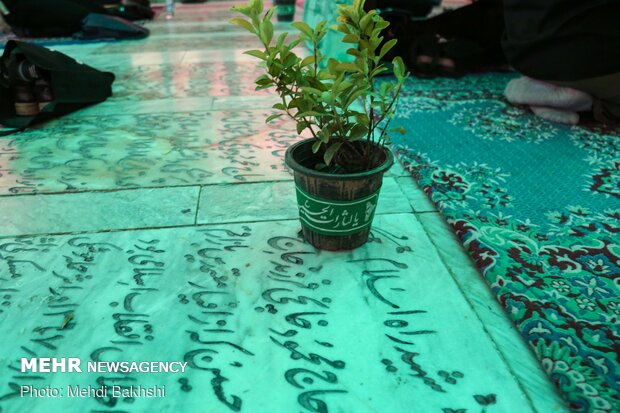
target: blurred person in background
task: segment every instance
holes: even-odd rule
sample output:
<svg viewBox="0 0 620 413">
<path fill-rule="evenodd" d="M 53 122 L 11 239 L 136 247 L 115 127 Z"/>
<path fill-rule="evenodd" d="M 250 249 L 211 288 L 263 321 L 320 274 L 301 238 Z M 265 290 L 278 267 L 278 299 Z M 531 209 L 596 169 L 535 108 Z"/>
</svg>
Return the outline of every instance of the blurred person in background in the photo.
<svg viewBox="0 0 620 413">
<path fill-rule="evenodd" d="M 595 120 L 607 123 L 620 122 L 620 0 L 503 0 L 505 12 L 505 32 L 503 42 L 504 51 L 511 66 L 524 76 L 509 83 L 505 92 L 506 98 L 512 103 L 529 106 L 536 115 L 556 122 L 575 124 L 579 121 L 579 112 L 592 111 Z"/>
</svg>

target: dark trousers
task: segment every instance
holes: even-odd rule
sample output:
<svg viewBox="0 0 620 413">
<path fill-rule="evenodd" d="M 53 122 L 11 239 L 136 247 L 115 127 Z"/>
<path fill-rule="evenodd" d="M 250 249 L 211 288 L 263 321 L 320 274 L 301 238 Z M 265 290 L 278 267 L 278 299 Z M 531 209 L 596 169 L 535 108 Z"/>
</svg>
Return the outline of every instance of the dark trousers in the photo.
<svg viewBox="0 0 620 413">
<path fill-rule="evenodd" d="M 620 72 L 618 73 L 592 78 L 573 81 L 553 81 L 552 83 L 560 86 L 564 86 L 579 90 L 588 93 L 593 96 L 594 100 L 593 107 L 593 115 L 596 120 L 607 123 L 620 122 Z"/>
<path fill-rule="evenodd" d="M 13 0 L 8 6 L 11 13 L 4 18 L 17 34 L 36 37 L 45 36 L 68 36 L 81 30 L 81 22 L 88 13 L 106 13 L 105 9 L 95 2 L 88 0 Z"/>
</svg>

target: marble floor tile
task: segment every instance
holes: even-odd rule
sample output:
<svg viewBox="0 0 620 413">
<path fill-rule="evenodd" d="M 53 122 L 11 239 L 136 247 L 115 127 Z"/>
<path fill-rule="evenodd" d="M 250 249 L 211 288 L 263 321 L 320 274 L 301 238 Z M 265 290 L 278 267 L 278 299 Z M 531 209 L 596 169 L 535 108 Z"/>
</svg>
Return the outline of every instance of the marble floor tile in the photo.
<svg viewBox="0 0 620 413">
<path fill-rule="evenodd" d="M 207 35 L 223 33 L 228 33 L 236 35 L 243 34 L 247 34 L 246 30 L 230 23 L 227 19 L 222 19 L 218 21 L 203 21 L 199 22 L 193 21 L 156 20 L 148 25 L 151 37 L 177 35 L 190 35 L 203 34 Z M 276 22 L 274 26 L 275 31 L 294 30 L 288 23 Z"/>
<path fill-rule="evenodd" d="M 171 113 L 193 112 L 200 111 L 208 111 L 214 109 L 214 98 L 208 97 L 198 97 L 196 98 L 163 99 L 141 100 L 137 101 L 129 100 L 109 100 L 97 105 L 86 108 L 79 111 L 72 115 L 76 117 L 89 116 L 87 117 L 129 114 L 137 115 L 142 114 Z"/>
<path fill-rule="evenodd" d="M 117 75 L 113 87 L 113 95 L 110 101 L 127 100 L 144 100 L 172 98 L 227 96 L 271 95 L 275 93 L 269 90 L 255 91 L 255 79 L 265 71 L 254 62 L 222 62 L 212 61 L 201 63 L 180 63 L 156 65 L 134 66 L 125 69 Z"/>
<path fill-rule="evenodd" d="M 206 50 L 192 50 L 185 52 L 182 63 L 198 63 L 218 61 L 219 62 L 227 62 L 231 61 L 239 63 L 244 63 L 248 62 L 252 63 L 256 63 L 256 58 L 243 53 L 248 49 L 232 48 L 225 50 L 218 49 Z"/>
<path fill-rule="evenodd" d="M 415 212 L 436 212 L 437 209 L 411 176 L 403 176 L 396 179 L 406 197 Z"/>
<path fill-rule="evenodd" d="M 106 42 L 95 42 L 83 43 L 75 42 L 77 43 L 63 44 L 52 44 L 44 47 L 66 54 L 71 57 L 79 61 L 83 61 L 86 58 L 93 55 L 95 50 L 96 49 L 106 44 Z"/>
<path fill-rule="evenodd" d="M 19 196 L 0 196 L 0 236 L 110 230 L 132 228 L 143 228 L 191 225 L 195 224 L 196 208 L 200 187 L 169 187 L 146 189 L 113 191 L 109 192 L 91 192 L 67 194 L 50 194 L 42 196 L 25 195 Z"/>
<path fill-rule="evenodd" d="M 59 119 L 17 135 L 10 140 L 0 140 L 1 147 L 6 149 L 0 160 L 0 169 L 5 171 L 0 178 L 0 193 L 30 193 L 132 188 L 281 180 L 290 177 L 283 163 L 285 149 L 299 138 L 288 121 L 276 121 L 267 125 L 263 120 L 272 112 L 243 110 L 245 111 L 223 111 L 103 116 L 72 116 Z"/>
<path fill-rule="evenodd" d="M 472 306 L 488 332 L 496 343 L 499 350 L 514 373 L 524 385 L 526 393 L 540 413 L 568 413 L 569 411 L 542 369 L 532 350 L 526 344 L 493 295 L 477 269 L 468 257 L 453 232 L 439 213 L 418 214 L 418 219 L 424 228 L 424 232 L 428 235 L 437 249 L 440 256 Z"/>
<path fill-rule="evenodd" d="M 112 43 L 100 46 L 95 49 L 95 53 L 101 54 L 114 53 L 131 53 L 154 52 L 162 49 L 180 51 L 207 49 L 225 49 L 236 48 L 246 50 L 260 47 L 260 41 L 253 35 L 249 33 L 240 35 L 231 36 L 226 33 L 219 34 L 215 33 L 208 34 L 167 37 L 156 37 L 128 42 Z"/>
<path fill-rule="evenodd" d="M 294 189 L 294 184 L 292 180 L 281 182 L 267 182 L 205 186 L 201 192 L 200 203 L 197 219 L 198 224 L 263 221 L 294 219 L 298 218 Z"/>
<path fill-rule="evenodd" d="M 238 1 L 234 2 L 223 2 L 220 4 L 212 3 L 209 8 L 209 10 L 199 7 L 193 7 L 195 8 L 185 6 L 181 8 L 177 7 L 175 11 L 174 19 L 172 21 L 173 23 L 184 22 L 211 22 L 226 21 L 233 16 L 232 15 L 229 8 L 236 4 L 241 4 L 243 3 Z M 160 15 L 158 20 L 161 22 L 166 22 L 163 15 Z M 266 6 L 269 3 L 265 2 Z"/>
<path fill-rule="evenodd" d="M 271 108 L 273 104 L 278 103 L 279 99 L 276 94 L 263 94 L 265 95 L 251 96 L 230 96 L 214 97 L 213 110 L 230 110 L 235 109 L 239 110 L 248 109 L 254 109 L 258 107 Z"/>
<path fill-rule="evenodd" d="M 197 217 L 198 224 L 278 220 L 298 218 L 298 211 L 296 201 L 294 181 L 290 180 L 281 182 L 263 182 L 247 184 L 239 184 L 206 186 L 201 190 L 200 206 Z M 408 213 L 413 211 L 407 205 L 401 202 L 403 194 L 394 178 L 385 177 L 381 190 L 376 214 Z"/>
<path fill-rule="evenodd" d="M 128 68 L 151 65 L 172 65 L 181 63 L 189 52 L 185 51 L 180 51 L 161 50 L 153 52 L 142 52 L 129 54 L 121 53 L 100 55 L 98 54 L 91 54 L 87 55 L 81 59 L 82 62 L 100 70 L 104 70 L 111 71 L 117 75 L 122 75 Z"/>
<path fill-rule="evenodd" d="M 0 240 L 2 295 L 0 310 L 0 333 L 5 343 L 0 360 L 0 404 L 8 412 L 27 408 L 29 412 L 81 411 L 166 412 L 202 413 L 206 411 L 287 412 L 300 411 L 396 413 L 458 411 L 484 411 L 529 413 L 533 411 L 480 323 L 440 260 L 414 215 L 378 215 L 369 245 L 349 253 L 319 252 L 297 238 L 298 223 L 292 221 L 76 235 L 5 238 Z M 14 370 L 19 357 L 70 356 L 86 361 L 186 361 L 188 370 L 178 374 L 102 373 L 24 374 Z M 165 398 L 123 397 L 28 399 L 16 396 L 15 386 L 68 388 L 75 385 L 165 386 Z"/>
<path fill-rule="evenodd" d="M 402 165 L 398 160 L 395 160 L 394 164 L 390 170 L 387 172 L 388 176 L 401 177 L 405 176 L 408 177 L 410 176 L 409 172 L 406 171 Z"/>
</svg>

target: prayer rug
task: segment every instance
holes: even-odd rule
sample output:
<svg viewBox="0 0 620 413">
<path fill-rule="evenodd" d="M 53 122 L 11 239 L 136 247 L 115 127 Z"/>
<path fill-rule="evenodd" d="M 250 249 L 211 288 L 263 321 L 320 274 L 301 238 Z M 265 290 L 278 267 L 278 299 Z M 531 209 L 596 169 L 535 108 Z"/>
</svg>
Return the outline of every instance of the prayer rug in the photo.
<svg viewBox="0 0 620 413">
<path fill-rule="evenodd" d="M 504 88 L 514 73 L 470 75 L 460 79 L 408 79 L 394 124 L 407 128 L 406 135 L 394 137 L 394 149 L 399 159 L 434 203 L 454 230 L 486 281 L 573 410 L 580 412 L 620 412 L 620 331 L 620 129 L 601 126 L 565 126 L 538 119 L 526 109 L 512 106 L 501 97 Z"/>
</svg>

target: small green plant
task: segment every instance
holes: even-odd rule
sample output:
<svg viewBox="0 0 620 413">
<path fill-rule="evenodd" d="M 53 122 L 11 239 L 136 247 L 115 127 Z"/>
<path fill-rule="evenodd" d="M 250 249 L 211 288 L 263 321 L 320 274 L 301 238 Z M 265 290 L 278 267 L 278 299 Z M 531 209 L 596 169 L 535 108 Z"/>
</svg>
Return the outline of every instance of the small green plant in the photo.
<svg viewBox="0 0 620 413">
<path fill-rule="evenodd" d="M 230 22 L 248 30 L 259 38 L 264 50 L 251 50 L 244 52 L 261 60 L 267 72 L 256 79 L 256 91 L 274 86 L 281 100 L 272 107 L 283 112 L 267 117 L 267 123 L 285 114 L 295 120 L 298 134 L 308 130 L 316 141 L 311 149 L 315 154 L 322 153 L 324 163 L 319 163 L 316 168 L 335 173 L 352 173 L 368 170 L 377 166 L 379 154 L 375 145 L 383 146 L 389 143 L 389 133 L 396 131 L 404 134 L 404 129 L 388 129 L 397 105 L 400 91 L 407 75 L 403 61 L 399 56 L 392 61 L 392 70 L 397 82 L 378 81 L 376 77 L 390 70 L 380 61 L 396 43 L 395 39 L 384 43 L 381 33 L 389 24 L 373 10 L 368 12 L 364 10 L 364 0 L 355 0 L 353 5 L 339 5 L 338 24 L 329 28 L 324 20 L 312 28 L 304 22 L 291 23 L 300 33 L 291 40 L 285 32 L 274 39 L 274 27 L 271 21 L 274 9 L 263 12 L 263 0 L 249 0 L 245 6 L 236 6 L 232 8 L 248 18 L 232 18 Z M 352 45 L 346 52 L 353 57 L 352 61 L 341 61 L 322 55 L 319 45 L 329 30 L 336 30 L 344 34 L 342 41 Z M 304 43 L 311 45 L 309 56 L 299 57 L 293 49 Z"/>
</svg>

